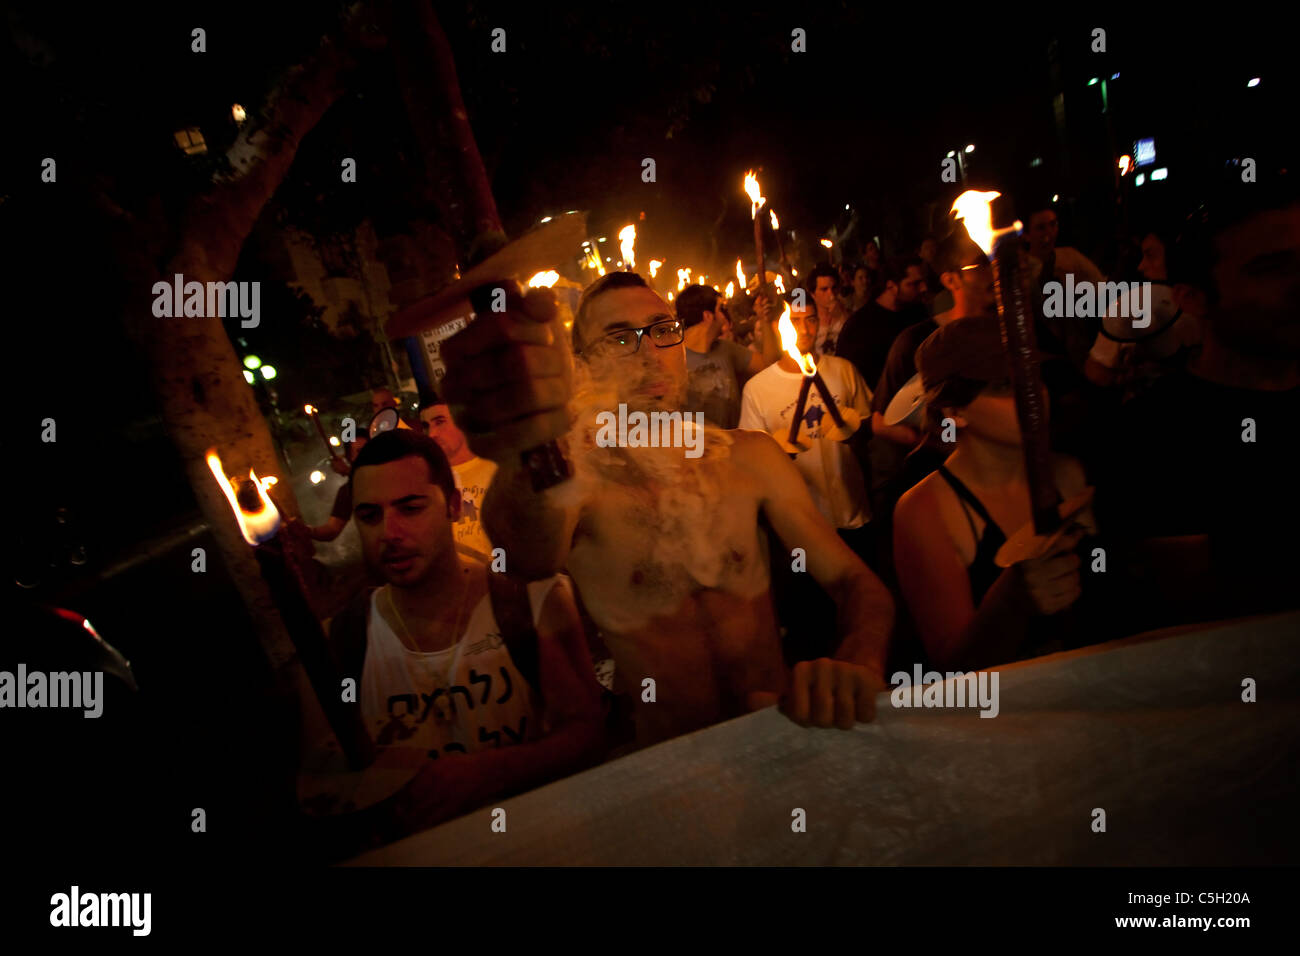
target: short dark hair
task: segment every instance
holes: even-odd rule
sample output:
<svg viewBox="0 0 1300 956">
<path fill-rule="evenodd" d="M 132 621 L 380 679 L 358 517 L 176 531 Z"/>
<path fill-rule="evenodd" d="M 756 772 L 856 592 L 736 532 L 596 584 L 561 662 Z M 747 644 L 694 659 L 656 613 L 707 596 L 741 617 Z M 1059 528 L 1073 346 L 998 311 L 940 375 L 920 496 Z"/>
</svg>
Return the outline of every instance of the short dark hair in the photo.
<svg viewBox="0 0 1300 956">
<path fill-rule="evenodd" d="M 572 329 L 572 347 L 575 352 L 581 352 L 582 346 L 579 335 L 579 329 L 585 317 L 591 301 L 597 296 L 611 290 L 623 288 L 651 288 L 644 278 L 635 272 L 615 271 L 598 278 L 581 293 Z"/>
<path fill-rule="evenodd" d="M 687 287 L 677 298 L 675 304 L 677 316 L 688 329 L 702 322 L 704 313 L 716 311 L 717 301 L 722 298 L 721 293 L 709 286 L 696 283 Z"/>
<path fill-rule="evenodd" d="M 386 464 L 409 457 L 420 457 L 426 462 L 431 483 L 441 488 L 446 499 L 450 502 L 456 490 L 454 476 L 445 454 L 434 440 L 411 429 L 394 429 L 381 433 L 367 442 L 357 455 L 353 463 L 350 482 L 355 481 L 355 476 L 361 468 Z"/>
<path fill-rule="evenodd" d="M 906 279 L 909 268 L 916 268 L 924 271 L 926 267 L 924 261 L 919 256 L 910 255 L 892 257 L 885 262 L 884 269 L 884 280 L 900 284 Z"/>
<path fill-rule="evenodd" d="M 934 267 L 937 273 L 958 272 L 974 261 L 987 262 L 987 257 L 983 251 L 970 237 L 965 227 L 961 222 L 957 222 L 951 232 L 940 241 L 936 251 Z"/>
<path fill-rule="evenodd" d="M 1269 176 L 1264 182 L 1243 184 L 1237 181 L 1236 169 L 1229 179 L 1212 182 L 1205 192 L 1206 196 L 1188 218 L 1173 243 L 1166 242 L 1166 260 L 1170 282 L 1195 286 L 1205 292 L 1211 304 L 1218 302 L 1218 290 L 1213 277 L 1213 271 L 1219 257 L 1217 238 L 1227 231 L 1261 214 L 1290 207 L 1300 201 L 1294 176 Z"/>
<path fill-rule="evenodd" d="M 820 264 L 813 268 L 806 278 L 805 286 L 809 293 L 816 290 L 819 277 L 828 277 L 832 279 L 834 288 L 838 289 L 840 285 L 841 281 L 839 273 L 834 266 L 827 264 Z"/>
</svg>

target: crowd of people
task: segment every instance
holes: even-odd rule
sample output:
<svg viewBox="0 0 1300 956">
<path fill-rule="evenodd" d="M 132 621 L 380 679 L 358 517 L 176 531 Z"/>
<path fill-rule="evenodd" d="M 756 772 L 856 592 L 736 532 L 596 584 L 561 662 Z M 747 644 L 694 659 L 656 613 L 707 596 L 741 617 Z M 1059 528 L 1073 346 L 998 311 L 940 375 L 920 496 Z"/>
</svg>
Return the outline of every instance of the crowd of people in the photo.
<svg viewBox="0 0 1300 956">
<path fill-rule="evenodd" d="M 409 755 L 401 786 L 381 804 L 409 831 L 610 756 L 773 704 L 802 725 L 849 728 L 872 717 L 875 698 L 895 669 L 973 670 L 1158 629 L 1295 608 L 1300 511 L 1289 481 L 1300 403 L 1300 205 L 1282 189 L 1206 202 L 1194 216 L 1153 223 L 1132 237 L 1141 259 L 1104 270 L 1059 240 L 1055 207 L 1030 210 L 1020 240 L 1050 422 L 1051 474 L 1067 513 L 1060 533 L 1014 560 L 1001 553 L 1034 519 L 1011 365 L 1000 329 L 993 263 L 960 225 L 886 260 L 873 242 L 860 263 L 812 268 L 785 297 L 691 285 L 671 303 L 636 272 L 608 273 L 585 289 L 567 334 L 546 289 L 508 300 L 506 312 L 481 316 L 443 346 L 448 373 L 415 427 L 381 432 L 350 457 L 348 500 L 316 534 L 325 537 L 353 517 L 373 582 L 331 625 L 337 659 L 359 662 L 360 709 L 380 749 Z M 607 403 L 647 412 L 704 412 L 705 454 L 693 460 L 672 449 L 593 445 L 574 381 L 582 379 Z M 1114 308 L 1108 315 L 1063 317 L 1043 307 L 1051 282 L 1151 282 L 1147 322 Z M 574 477 L 554 488 L 537 486 L 523 453 L 556 440 L 573 463 Z M 787 306 L 801 352 L 814 358 L 822 383 L 799 399 L 804 370 L 781 347 L 776 321 Z M 857 430 L 835 423 L 849 409 Z"/>
</svg>

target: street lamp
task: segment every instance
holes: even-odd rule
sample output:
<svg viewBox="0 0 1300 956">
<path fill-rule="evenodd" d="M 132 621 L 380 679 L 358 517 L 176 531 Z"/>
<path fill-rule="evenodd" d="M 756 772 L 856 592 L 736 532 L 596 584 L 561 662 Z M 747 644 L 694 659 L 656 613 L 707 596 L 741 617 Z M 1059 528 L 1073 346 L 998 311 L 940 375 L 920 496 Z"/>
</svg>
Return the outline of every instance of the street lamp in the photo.
<svg viewBox="0 0 1300 956">
<path fill-rule="evenodd" d="M 974 144 L 967 144 L 963 149 L 957 150 L 949 150 L 946 155 L 948 159 L 956 158 L 962 183 L 966 183 L 965 156 L 973 152 L 975 148 Z"/>
</svg>

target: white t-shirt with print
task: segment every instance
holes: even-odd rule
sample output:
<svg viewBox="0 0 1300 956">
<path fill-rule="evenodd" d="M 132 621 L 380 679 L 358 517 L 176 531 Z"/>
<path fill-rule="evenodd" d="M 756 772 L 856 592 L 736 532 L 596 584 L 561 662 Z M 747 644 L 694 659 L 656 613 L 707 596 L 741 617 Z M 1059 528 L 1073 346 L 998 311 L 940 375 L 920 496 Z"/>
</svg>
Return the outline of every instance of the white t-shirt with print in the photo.
<svg viewBox="0 0 1300 956">
<path fill-rule="evenodd" d="M 822 437 L 823 427 L 829 427 L 832 421 L 822 402 L 819 391 L 814 387 L 809 391 L 799 435 L 802 440 L 811 440 L 811 448 L 795 457 L 794 462 L 804 479 L 818 509 L 835 528 L 849 529 L 860 527 L 871 518 L 865 480 L 857 459 L 845 443 Z M 800 372 L 783 370 L 779 364 L 772 364 L 748 381 L 744 389 L 739 427 L 764 431 L 787 438 L 803 376 Z M 834 356 L 821 356 L 816 363 L 828 390 L 840 408 L 854 408 L 866 423 L 871 415 L 871 391 L 851 362 Z"/>
<path fill-rule="evenodd" d="M 490 562 L 492 546 L 482 524 L 482 503 L 498 467 L 490 460 L 475 456 L 463 464 L 452 465 L 453 477 L 462 497 L 461 518 L 453 525 L 453 534 L 459 550 L 470 552 L 484 562 Z"/>
</svg>

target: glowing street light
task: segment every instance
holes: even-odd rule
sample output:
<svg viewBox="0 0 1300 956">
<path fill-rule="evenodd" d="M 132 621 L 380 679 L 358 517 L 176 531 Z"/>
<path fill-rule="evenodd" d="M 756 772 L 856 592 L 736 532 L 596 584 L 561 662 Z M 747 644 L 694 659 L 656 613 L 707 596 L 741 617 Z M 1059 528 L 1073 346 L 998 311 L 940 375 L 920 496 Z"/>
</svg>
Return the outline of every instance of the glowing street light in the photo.
<svg viewBox="0 0 1300 956">
<path fill-rule="evenodd" d="M 243 363 L 246 369 L 255 370 L 260 367 L 262 363 L 259 357 L 254 355 L 250 355 L 243 358 Z"/>
</svg>

